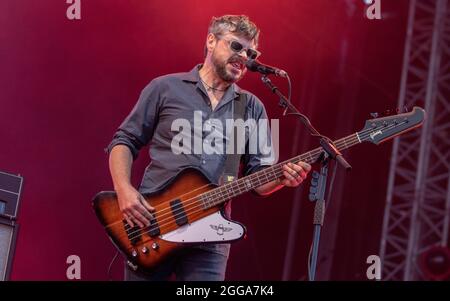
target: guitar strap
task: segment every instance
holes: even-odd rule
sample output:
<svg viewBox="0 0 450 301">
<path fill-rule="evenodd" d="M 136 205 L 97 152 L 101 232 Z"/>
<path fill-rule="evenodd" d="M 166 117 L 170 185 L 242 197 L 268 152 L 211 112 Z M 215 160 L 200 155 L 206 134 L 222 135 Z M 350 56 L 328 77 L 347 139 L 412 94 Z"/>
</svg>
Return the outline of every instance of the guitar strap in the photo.
<svg viewBox="0 0 450 301">
<path fill-rule="evenodd" d="M 246 141 L 244 140 L 238 139 L 238 135 L 245 135 L 245 132 L 239 132 L 237 128 L 233 127 L 232 131 L 234 134 L 229 138 L 234 140 L 233 149 L 230 153 L 228 145 L 227 147 L 227 153 L 224 170 L 222 178 L 222 182 L 225 183 L 230 182 L 234 180 L 238 177 L 240 162 L 243 151 L 238 149 L 238 145 L 237 141 Z M 246 94 L 242 92 L 238 98 L 233 103 L 234 107 L 233 116 L 234 121 L 241 119 L 245 122 L 245 118 L 247 103 L 247 98 Z"/>
</svg>

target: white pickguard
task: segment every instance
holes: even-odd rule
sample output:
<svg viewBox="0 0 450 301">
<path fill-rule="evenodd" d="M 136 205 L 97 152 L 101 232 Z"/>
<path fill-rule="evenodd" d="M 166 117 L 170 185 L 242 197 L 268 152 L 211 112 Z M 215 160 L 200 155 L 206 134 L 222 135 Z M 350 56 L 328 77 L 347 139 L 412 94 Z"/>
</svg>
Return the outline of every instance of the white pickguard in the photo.
<svg viewBox="0 0 450 301">
<path fill-rule="evenodd" d="M 160 238 L 170 242 L 185 243 L 215 242 L 223 242 L 240 239 L 245 234 L 245 230 L 243 226 L 228 220 L 224 218 L 220 212 L 217 212 L 213 214 L 189 224 L 187 224 L 173 231 L 160 236 Z"/>
</svg>

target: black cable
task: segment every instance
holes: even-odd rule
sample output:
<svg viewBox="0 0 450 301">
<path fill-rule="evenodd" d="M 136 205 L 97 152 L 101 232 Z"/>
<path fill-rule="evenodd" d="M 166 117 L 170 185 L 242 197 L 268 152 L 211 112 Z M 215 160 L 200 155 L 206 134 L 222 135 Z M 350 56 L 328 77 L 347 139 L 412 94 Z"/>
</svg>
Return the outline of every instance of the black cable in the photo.
<svg viewBox="0 0 450 301">
<path fill-rule="evenodd" d="M 286 76 L 288 83 L 288 101 L 291 102 L 292 86 L 290 78 L 288 74 L 286 72 Z"/>
<path fill-rule="evenodd" d="M 311 258 L 313 243 L 311 243 L 308 255 L 308 279 L 311 279 Z"/>
<path fill-rule="evenodd" d="M 337 170 L 338 165 L 337 162 L 334 162 L 334 167 L 332 177 L 330 183 L 328 194 L 329 198 L 328 196 L 328 203 L 330 203 L 332 192 L 334 182 Z M 327 206 L 329 205 L 327 204 L 326 204 Z"/>
</svg>

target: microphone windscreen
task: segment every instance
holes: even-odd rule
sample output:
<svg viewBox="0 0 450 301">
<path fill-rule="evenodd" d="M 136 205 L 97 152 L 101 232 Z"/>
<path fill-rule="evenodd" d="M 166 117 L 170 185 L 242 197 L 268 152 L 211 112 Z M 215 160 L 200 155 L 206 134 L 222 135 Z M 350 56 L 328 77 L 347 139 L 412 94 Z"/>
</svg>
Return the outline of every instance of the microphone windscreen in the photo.
<svg viewBox="0 0 450 301">
<path fill-rule="evenodd" d="M 249 70 L 253 71 L 257 71 L 258 67 L 259 64 L 254 60 L 250 59 L 246 61 L 246 66 Z"/>
</svg>

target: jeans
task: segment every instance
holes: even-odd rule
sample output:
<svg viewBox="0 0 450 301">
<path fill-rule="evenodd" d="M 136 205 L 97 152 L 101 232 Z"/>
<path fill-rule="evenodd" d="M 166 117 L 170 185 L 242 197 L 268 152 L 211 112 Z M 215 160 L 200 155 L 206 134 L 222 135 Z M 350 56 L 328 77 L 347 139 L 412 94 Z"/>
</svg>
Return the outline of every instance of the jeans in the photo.
<svg viewBox="0 0 450 301">
<path fill-rule="evenodd" d="M 230 249 L 230 244 L 202 244 L 202 245 L 186 247 L 181 252 L 158 267 L 149 275 L 133 271 L 125 264 L 125 275 L 124 280 L 129 281 L 165 281 L 173 279 L 173 273 L 177 281 L 223 281 L 225 277 L 226 266 Z"/>
</svg>

